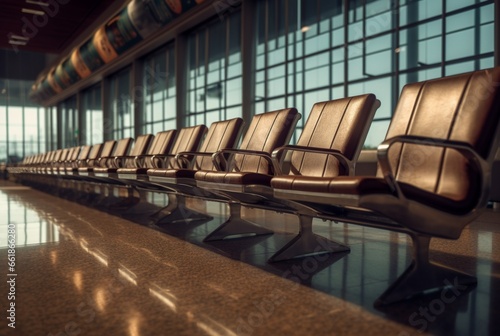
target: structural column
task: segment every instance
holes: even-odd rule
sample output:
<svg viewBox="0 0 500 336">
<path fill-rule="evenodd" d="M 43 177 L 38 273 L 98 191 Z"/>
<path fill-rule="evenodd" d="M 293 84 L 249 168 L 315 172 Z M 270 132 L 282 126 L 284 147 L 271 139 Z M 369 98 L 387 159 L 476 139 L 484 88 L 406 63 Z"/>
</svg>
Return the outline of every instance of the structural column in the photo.
<svg viewBox="0 0 500 336">
<path fill-rule="evenodd" d="M 500 63 L 500 40 L 499 42 L 500 36 L 500 0 L 495 0 L 494 7 L 495 14 L 494 19 L 494 39 L 495 43 L 494 50 L 494 65 L 499 67 Z"/>
<path fill-rule="evenodd" d="M 254 106 L 253 102 L 255 95 L 255 79 L 254 75 L 255 63 L 255 43 L 256 29 L 255 25 L 256 11 L 256 1 L 244 0 L 242 3 L 242 24 L 241 39 L 242 51 L 241 49 L 242 59 L 242 116 L 245 121 L 249 122 L 254 114 Z"/>
</svg>

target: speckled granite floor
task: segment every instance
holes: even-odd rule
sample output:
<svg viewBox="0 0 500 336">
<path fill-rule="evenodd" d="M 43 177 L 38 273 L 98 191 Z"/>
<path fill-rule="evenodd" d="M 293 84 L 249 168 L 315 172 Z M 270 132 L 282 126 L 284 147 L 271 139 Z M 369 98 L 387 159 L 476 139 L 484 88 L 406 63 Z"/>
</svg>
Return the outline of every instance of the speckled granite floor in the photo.
<svg viewBox="0 0 500 336">
<path fill-rule="evenodd" d="M 351 245 L 351 253 L 314 263 L 299 260 L 293 263 L 266 264 L 265 260 L 286 241 L 297 227 L 292 218 L 283 223 L 283 217 L 259 211 L 247 211 L 247 217 L 267 218 L 267 222 L 274 223 L 276 235 L 221 243 L 203 243 L 201 239 L 224 219 L 218 219 L 198 225 L 152 229 L 115 216 L 34 190 L 0 181 L 0 271 L 4 278 L 0 286 L 1 312 L 0 335 L 334 335 L 409 335 L 424 332 L 446 335 L 475 335 L 500 334 L 500 327 L 496 320 L 500 313 L 500 213 L 490 210 L 466 229 L 458 241 L 435 240 L 432 245 L 432 259 L 477 275 L 478 287 L 464 289 L 444 304 L 438 296 L 402 303 L 380 310 L 373 308 L 374 299 L 407 267 L 408 257 L 407 239 L 404 235 L 350 225 L 315 222 L 315 231 Z M 9 286 L 7 235 L 9 224 L 16 224 L 15 330 L 8 327 Z M 221 206 L 211 203 L 209 210 L 216 213 Z M 299 285 L 289 279 L 299 280 L 304 285 Z"/>
</svg>

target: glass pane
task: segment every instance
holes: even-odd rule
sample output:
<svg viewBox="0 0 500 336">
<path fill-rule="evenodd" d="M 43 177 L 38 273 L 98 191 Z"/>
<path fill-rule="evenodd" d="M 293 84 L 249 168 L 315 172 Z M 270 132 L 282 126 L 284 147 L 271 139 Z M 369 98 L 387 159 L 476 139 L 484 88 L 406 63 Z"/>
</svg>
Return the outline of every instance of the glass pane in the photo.
<svg viewBox="0 0 500 336">
<path fill-rule="evenodd" d="M 385 138 L 390 123 L 387 119 L 386 121 L 374 121 L 371 125 L 363 147 L 365 149 L 376 149 L 380 143 L 382 143 Z"/>
<path fill-rule="evenodd" d="M 208 124 L 225 118 L 228 107 L 239 107 L 242 103 L 242 75 L 241 52 L 241 13 L 236 11 L 229 16 L 227 20 L 217 21 L 208 26 L 201 27 L 188 35 L 188 57 L 191 61 L 188 66 L 188 73 L 190 77 L 187 90 L 187 110 L 184 115 L 186 124 L 190 126 L 204 123 Z M 266 10 L 260 6 L 260 10 Z M 205 47 L 209 49 L 207 54 Z"/>
</svg>

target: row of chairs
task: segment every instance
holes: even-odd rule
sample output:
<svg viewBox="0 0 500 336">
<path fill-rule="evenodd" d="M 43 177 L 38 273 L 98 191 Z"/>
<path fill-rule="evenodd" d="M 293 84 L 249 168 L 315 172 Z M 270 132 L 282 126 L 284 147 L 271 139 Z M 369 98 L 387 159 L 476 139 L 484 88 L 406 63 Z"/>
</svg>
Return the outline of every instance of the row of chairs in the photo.
<svg viewBox="0 0 500 336">
<path fill-rule="evenodd" d="M 466 285 L 476 282 L 477 278 L 429 261 L 429 248 L 431 237 L 458 239 L 464 227 L 478 217 L 487 204 L 492 163 L 500 140 L 500 67 L 406 85 L 403 89 L 385 140 L 377 149 L 378 165 L 376 176 L 354 176 L 354 169 L 369 127 L 380 103 L 372 93 L 314 104 L 296 145 L 288 144 L 300 115 L 293 107 L 254 116 L 238 148 L 237 144 L 243 129 L 243 120 L 239 118 L 213 123 L 208 129 L 202 125 L 137 137 L 132 147 L 133 140 L 128 138 L 97 145 L 63 149 L 25 158 L 19 166 L 9 168 L 10 172 L 26 183 L 88 193 L 107 186 L 119 186 L 138 191 L 162 191 L 168 194 L 169 203 L 151 217 L 156 221 L 172 223 L 207 219 L 207 215 L 189 208 L 186 204 L 186 196 L 228 203 L 230 211 L 229 219 L 204 239 L 210 241 L 273 233 L 267 229 L 241 218 L 241 207 L 246 206 L 296 214 L 299 218 L 299 234 L 268 260 L 274 262 L 320 253 L 349 251 L 349 247 L 314 234 L 312 228 L 313 217 L 362 225 L 405 233 L 411 237 L 414 252 L 411 265 L 378 299 L 377 304 L 393 303 L 452 283 Z M 120 202 L 131 212 L 141 213 L 142 202 Z M 101 189 L 98 195 L 107 196 Z"/>
</svg>

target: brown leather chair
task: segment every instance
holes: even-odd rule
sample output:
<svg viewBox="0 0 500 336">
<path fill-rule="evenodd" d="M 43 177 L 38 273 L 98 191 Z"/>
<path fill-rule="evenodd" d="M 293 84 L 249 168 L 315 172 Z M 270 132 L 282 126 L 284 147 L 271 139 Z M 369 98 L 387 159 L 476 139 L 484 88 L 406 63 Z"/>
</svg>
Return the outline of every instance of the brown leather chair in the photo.
<svg viewBox="0 0 500 336">
<path fill-rule="evenodd" d="M 84 161 L 79 161 L 78 174 L 79 177 L 87 177 L 93 175 L 94 168 L 99 167 L 100 164 L 104 164 L 107 159 L 101 161 L 101 158 L 109 158 L 112 154 L 117 141 L 114 140 L 109 140 L 101 145 L 94 145 L 88 158 Z"/>
<path fill-rule="evenodd" d="M 129 156 L 128 159 L 133 159 L 133 167 L 128 167 L 118 168 L 117 173 L 119 178 L 127 180 L 127 183 L 133 183 L 129 180 L 135 181 L 136 180 L 147 180 L 146 172 L 154 166 L 151 161 L 153 156 L 157 155 L 170 154 L 176 138 L 177 130 L 167 130 L 169 131 L 158 132 L 145 155 L 141 155 Z"/>
<path fill-rule="evenodd" d="M 151 217 L 156 224 L 160 221 L 172 223 L 180 220 L 184 221 L 189 220 L 204 220 L 210 217 L 190 209 L 186 205 L 186 195 L 195 196 L 200 192 L 195 188 L 196 184 L 194 177 L 195 173 L 200 170 L 214 170 L 212 159 L 212 155 L 218 151 L 228 148 L 234 148 L 240 137 L 244 122 L 242 118 L 235 118 L 229 120 L 216 122 L 212 123 L 202 144 L 198 151 L 187 151 L 181 152 L 176 155 L 176 160 L 181 161 L 178 165 L 184 164 L 185 168 L 150 169 L 147 173 L 150 183 L 154 187 L 158 187 L 162 190 L 168 192 L 168 205 Z"/>
<path fill-rule="evenodd" d="M 119 170 L 118 176 L 123 183 L 133 187 L 133 189 L 128 194 L 127 200 L 115 206 L 116 207 L 127 208 L 126 215 L 134 215 L 157 211 L 157 207 L 152 207 L 146 200 L 147 192 L 145 188 L 152 188 L 148 181 L 148 177 L 146 173 L 157 168 L 161 170 L 178 167 L 175 157 L 178 153 L 186 151 L 196 151 L 200 145 L 201 141 L 206 133 L 207 129 L 206 125 L 197 125 L 199 126 L 186 127 L 179 130 L 172 145 L 173 138 L 171 133 L 162 133 L 163 140 L 167 141 L 163 145 L 170 145 L 163 148 L 156 147 L 161 150 L 137 159 L 137 163 L 141 162 L 147 166 L 139 168 L 125 168 Z M 138 197 L 134 198 L 134 191 L 137 191 Z"/>
<path fill-rule="evenodd" d="M 104 145 L 105 144 L 100 143 L 92 146 L 83 146 L 79 152 L 78 157 L 64 166 L 65 171 L 64 173 L 60 171 L 59 177 L 61 177 L 61 183 L 59 184 L 60 194 L 66 198 L 73 199 L 82 191 L 85 190 L 85 182 L 93 181 L 89 176 L 79 174 L 79 170 L 82 171 L 92 168 L 97 165 L 97 161 L 99 158 Z M 114 144 L 114 141 L 110 141 L 109 145 Z"/>
<path fill-rule="evenodd" d="M 59 191 L 59 195 L 68 198 L 73 195 L 70 194 L 73 189 L 75 181 L 75 177 L 74 176 L 78 174 L 78 163 L 88 159 L 92 146 L 86 145 L 87 146 L 74 147 L 72 152 L 70 156 L 66 162 L 59 169 L 59 174 L 60 180 L 58 184 Z M 98 145 L 100 149 L 100 144 Z"/>
<path fill-rule="evenodd" d="M 282 159 L 275 164 L 275 174 L 285 174 L 289 176 L 302 176 L 306 175 L 320 177 L 325 176 L 354 175 L 354 167 L 375 112 L 381 104 L 372 93 L 358 96 L 317 103 L 313 106 L 296 146 L 287 145 L 275 150 L 275 154 Z M 312 233 L 312 219 L 310 223 L 301 222 L 300 233 L 279 251 L 271 257 L 269 261 L 276 261 L 285 260 L 315 253 L 349 251 L 348 247 L 328 240 Z M 296 213 L 295 209 L 282 201 L 273 197 L 269 179 L 265 185 L 256 183 L 238 186 L 223 184 L 220 188 L 245 205 L 287 212 Z M 221 228 L 221 232 L 211 235 L 205 239 L 209 240 L 224 239 L 229 234 L 242 234 L 246 232 L 233 229 Z M 323 240 L 322 248 L 318 249 L 318 240 Z M 240 222 L 239 215 L 233 214 Z"/>
<path fill-rule="evenodd" d="M 273 233 L 271 231 L 247 221 L 241 219 L 241 204 L 230 197 L 225 191 L 229 187 L 240 188 L 245 185 L 260 184 L 269 184 L 272 176 L 271 153 L 274 149 L 288 143 L 297 123 L 301 116 L 294 107 L 260 114 L 254 116 L 243 139 L 239 149 L 224 149 L 219 151 L 214 155 L 213 162 L 217 167 L 217 171 L 211 170 L 202 170 L 195 173 L 196 185 L 200 188 L 205 189 L 208 194 L 217 194 L 230 203 L 230 218 L 205 239 L 208 241 L 212 238 L 222 239 L 228 236 L 233 236 L 231 229 L 238 235 L 242 232 L 253 235 Z M 230 155 L 226 161 L 225 155 Z M 225 169 L 221 170 L 223 165 Z"/>
<path fill-rule="evenodd" d="M 273 156 L 280 159 L 276 162 L 279 167 L 284 167 L 285 156 L 289 156 L 289 166 L 286 170 L 278 168 L 278 175 L 285 176 L 291 180 L 299 179 L 306 176 L 313 180 L 325 177 L 350 176 L 355 175 L 355 166 L 358 160 L 363 144 L 376 111 L 380 107 L 380 103 L 373 94 L 367 94 L 317 103 L 313 107 L 296 146 L 285 146 L 274 151 Z M 299 234 L 274 254 L 268 261 L 272 262 L 286 260 L 308 255 L 330 252 L 349 252 L 349 247 L 314 234 L 312 230 L 312 218 L 306 221 L 301 217 Z M 297 211 L 292 205 L 292 213 Z"/>
<path fill-rule="evenodd" d="M 115 210 L 129 209 L 133 207 L 134 211 L 147 212 L 147 210 L 142 210 L 143 206 L 148 209 L 152 206 L 146 201 L 142 207 L 137 205 L 138 202 L 146 200 L 146 192 L 138 187 L 144 187 L 144 181 L 148 179 L 146 173 L 148 169 L 153 168 L 152 159 L 155 155 L 169 154 L 173 147 L 177 134 L 177 130 L 170 130 L 157 133 L 145 154 L 131 155 L 120 159 L 121 161 L 125 159 L 132 163 L 131 165 L 123 166 L 116 171 L 117 178 L 123 184 L 128 186 L 126 199 L 109 206 Z M 138 193 L 138 197 L 134 196 Z"/>
<path fill-rule="evenodd" d="M 178 161 L 174 157 L 179 153 L 196 151 L 200 145 L 203 138 L 207 131 L 207 127 L 204 125 L 199 125 L 195 126 L 187 127 L 180 129 L 170 153 L 159 155 L 155 155 L 150 159 L 154 169 L 183 168 L 183 167 L 178 165 Z"/>
<path fill-rule="evenodd" d="M 62 149 L 59 154 L 54 160 L 51 165 L 51 168 L 47 170 L 47 174 L 52 176 L 52 178 L 47 178 L 42 181 L 46 186 L 50 188 L 53 192 L 58 193 L 60 188 L 62 188 L 63 180 L 61 177 L 65 177 L 66 167 L 73 156 L 77 157 L 80 150 L 80 146 Z"/>
<path fill-rule="evenodd" d="M 66 149 L 60 149 L 56 151 L 56 155 L 53 158 L 53 160 L 47 168 L 45 172 L 45 173 L 50 175 L 54 174 L 58 174 L 59 168 L 66 159 L 68 154 L 69 148 L 64 148 Z"/>
<path fill-rule="evenodd" d="M 97 151 L 95 155 L 96 159 L 99 154 L 99 152 L 102 146 L 102 144 L 95 144 L 97 145 L 92 146 L 88 145 L 82 146 L 79 152 L 77 157 L 71 160 L 71 161 L 65 168 L 65 172 L 60 174 L 62 174 L 71 176 L 78 173 L 78 167 L 81 162 L 85 162 L 90 156 L 91 151 L 95 147 Z"/>
<path fill-rule="evenodd" d="M 59 150 L 55 150 L 46 162 L 43 168 L 39 172 L 42 174 L 52 174 L 52 171 L 54 167 L 56 167 L 61 158 L 63 154 L 63 153 L 67 152 L 67 149 L 57 149 Z"/>
<path fill-rule="evenodd" d="M 496 68 L 406 85 L 403 90 L 385 140 L 378 148 L 378 177 L 338 177 L 282 176 L 273 178 L 271 182 L 275 196 L 305 206 L 300 217 L 305 218 L 315 216 L 407 233 L 412 239 L 414 252 L 412 263 L 399 279 L 379 298 L 377 304 L 392 303 L 429 290 L 443 287 L 445 279 L 461 284 L 475 283 L 475 277 L 429 262 L 429 245 L 432 237 L 457 239 L 465 226 L 477 217 L 487 204 L 491 164 L 499 143 L 500 97 L 500 68 Z"/>
<path fill-rule="evenodd" d="M 120 153 L 127 153 L 124 151 L 128 149 L 132 140 L 131 138 L 126 138 L 118 141 L 114 140 L 109 140 L 104 143 L 98 157 L 96 158 L 89 158 L 84 165 L 78 168 L 78 173 L 77 177 L 79 182 L 77 186 L 77 191 L 84 192 L 80 194 L 85 198 L 92 198 L 96 187 L 93 183 L 98 183 L 103 181 L 95 176 L 95 169 L 100 168 L 105 168 L 111 167 L 113 159 L 117 152 L 118 143 L 121 142 L 121 145 L 118 151 Z M 102 186 L 98 188 L 102 190 Z"/>
<path fill-rule="evenodd" d="M 67 169 L 72 167 L 76 162 L 80 154 L 80 152 L 83 148 L 85 146 L 78 146 L 74 147 L 71 147 L 66 159 L 61 165 L 59 168 L 58 174 L 61 175 L 66 175 Z"/>
<path fill-rule="evenodd" d="M 154 137 L 152 134 L 145 134 L 137 137 L 130 151 L 128 151 L 134 139 L 128 138 L 119 140 L 111 156 L 105 158 L 101 158 L 101 160 L 105 159 L 107 161 L 100 167 L 95 167 L 94 172 L 95 176 L 106 182 L 112 183 L 116 183 L 118 177 L 117 172 L 119 168 L 133 168 L 136 164 L 136 157 L 146 154 Z"/>
</svg>

